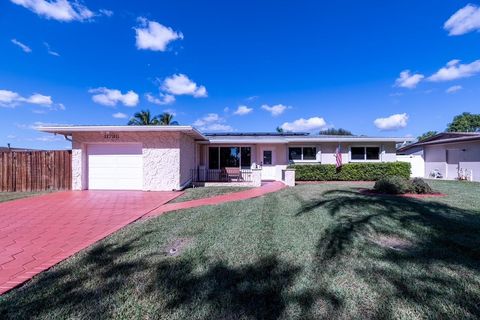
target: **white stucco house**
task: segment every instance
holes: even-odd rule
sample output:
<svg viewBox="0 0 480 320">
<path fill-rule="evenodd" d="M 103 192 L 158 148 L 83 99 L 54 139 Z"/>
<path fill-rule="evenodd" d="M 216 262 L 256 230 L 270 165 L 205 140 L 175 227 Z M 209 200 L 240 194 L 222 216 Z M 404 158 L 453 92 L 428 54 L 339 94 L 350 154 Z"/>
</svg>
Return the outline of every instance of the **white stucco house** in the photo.
<svg viewBox="0 0 480 320">
<path fill-rule="evenodd" d="M 361 136 L 329 136 L 311 135 L 307 133 L 242 133 L 204 134 L 190 126 L 56 126 L 39 128 L 40 131 L 61 135 L 72 141 L 72 189 L 77 190 L 95 189 L 102 190 L 135 190 L 156 191 L 179 190 L 196 181 L 234 181 L 241 182 L 256 179 L 285 181 L 289 179 L 285 170 L 290 163 L 327 164 L 335 163 L 335 149 L 340 146 L 344 163 L 351 162 L 396 162 L 396 144 L 412 140 L 408 138 L 397 138 L 385 137 L 377 138 Z"/>
<path fill-rule="evenodd" d="M 443 132 L 426 139 L 403 147 L 398 149 L 398 155 L 406 155 L 423 159 L 424 165 L 423 175 L 427 178 L 438 178 L 451 180 L 458 179 L 462 179 L 476 181 L 480 181 L 480 133 L 450 132 Z"/>
</svg>

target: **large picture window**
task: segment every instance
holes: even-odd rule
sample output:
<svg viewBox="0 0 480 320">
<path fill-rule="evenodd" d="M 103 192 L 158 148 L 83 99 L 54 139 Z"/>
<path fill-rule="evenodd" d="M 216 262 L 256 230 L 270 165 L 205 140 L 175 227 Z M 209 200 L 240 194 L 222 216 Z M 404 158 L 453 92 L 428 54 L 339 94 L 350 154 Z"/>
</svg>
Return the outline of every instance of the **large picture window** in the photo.
<svg viewBox="0 0 480 320">
<path fill-rule="evenodd" d="M 378 147 L 351 147 L 351 160 L 380 160 L 380 148 Z"/>
<path fill-rule="evenodd" d="M 218 169 L 219 167 L 219 148 L 217 147 L 210 147 L 209 150 L 209 168 L 212 169 Z"/>
<path fill-rule="evenodd" d="M 251 164 L 251 147 L 209 147 L 209 169 L 222 169 L 226 167 L 237 167 L 250 168 Z"/>
<path fill-rule="evenodd" d="M 290 147 L 289 150 L 289 160 L 291 161 L 312 160 L 316 160 L 316 156 L 317 152 L 316 147 Z"/>
<path fill-rule="evenodd" d="M 291 147 L 293 148 L 289 148 L 289 160 L 302 160 L 302 148 L 298 147 Z"/>
<path fill-rule="evenodd" d="M 221 168 L 230 167 L 239 167 L 240 165 L 240 148 L 236 147 L 221 147 L 220 150 L 220 166 Z"/>
<path fill-rule="evenodd" d="M 304 147 L 303 150 L 303 160 L 316 160 L 316 148 L 314 147 Z"/>
<path fill-rule="evenodd" d="M 351 150 L 351 159 L 354 160 L 365 160 L 365 148 L 363 147 L 352 147 Z"/>
<path fill-rule="evenodd" d="M 251 166 L 251 148 L 249 147 L 241 147 L 241 167 L 248 168 L 252 167 Z"/>
</svg>

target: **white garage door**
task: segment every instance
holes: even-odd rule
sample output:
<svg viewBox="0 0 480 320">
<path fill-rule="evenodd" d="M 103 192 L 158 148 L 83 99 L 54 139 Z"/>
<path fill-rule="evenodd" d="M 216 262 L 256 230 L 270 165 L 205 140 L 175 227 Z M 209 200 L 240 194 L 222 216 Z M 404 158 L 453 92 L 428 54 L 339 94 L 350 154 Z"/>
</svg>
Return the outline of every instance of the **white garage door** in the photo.
<svg viewBox="0 0 480 320">
<path fill-rule="evenodd" d="M 141 144 L 93 144 L 88 146 L 88 183 L 89 189 L 106 190 L 142 190 L 143 184 L 143 171 L 142 148 Z"/>
</svg>

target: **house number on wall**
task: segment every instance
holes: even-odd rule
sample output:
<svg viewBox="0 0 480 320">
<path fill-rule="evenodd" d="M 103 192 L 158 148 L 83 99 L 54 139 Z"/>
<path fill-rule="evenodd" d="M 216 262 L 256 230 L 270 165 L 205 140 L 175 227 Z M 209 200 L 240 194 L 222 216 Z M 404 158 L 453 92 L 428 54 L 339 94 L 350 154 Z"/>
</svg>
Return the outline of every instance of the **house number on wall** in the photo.
<svg viewBox="0 0 480 320">
<path fill-rule="evenodd" d="M 119 138 L 119 134 L 115 133 L 106 132 L 105 134 L 104 132 L 104 139 L 107 140 L 118 140 Z"/>
</svg>

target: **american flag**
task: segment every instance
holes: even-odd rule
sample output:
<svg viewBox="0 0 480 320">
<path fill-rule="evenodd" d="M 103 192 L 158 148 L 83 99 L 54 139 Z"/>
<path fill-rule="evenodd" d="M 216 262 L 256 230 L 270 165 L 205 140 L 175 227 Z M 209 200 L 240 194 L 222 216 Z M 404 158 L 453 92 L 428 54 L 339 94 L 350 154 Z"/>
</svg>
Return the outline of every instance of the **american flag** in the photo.
<svg viewBox="0 0 480 320">
<path fill-rule="evenodd" d="M 342 155 L 340 147 L 340 145 L 338 145 L 338 148 L 337 146 L 335 154 L 336 160 L 336 167 L 337 169 L 341 167 L 342 167 Z"/>
</svg>

